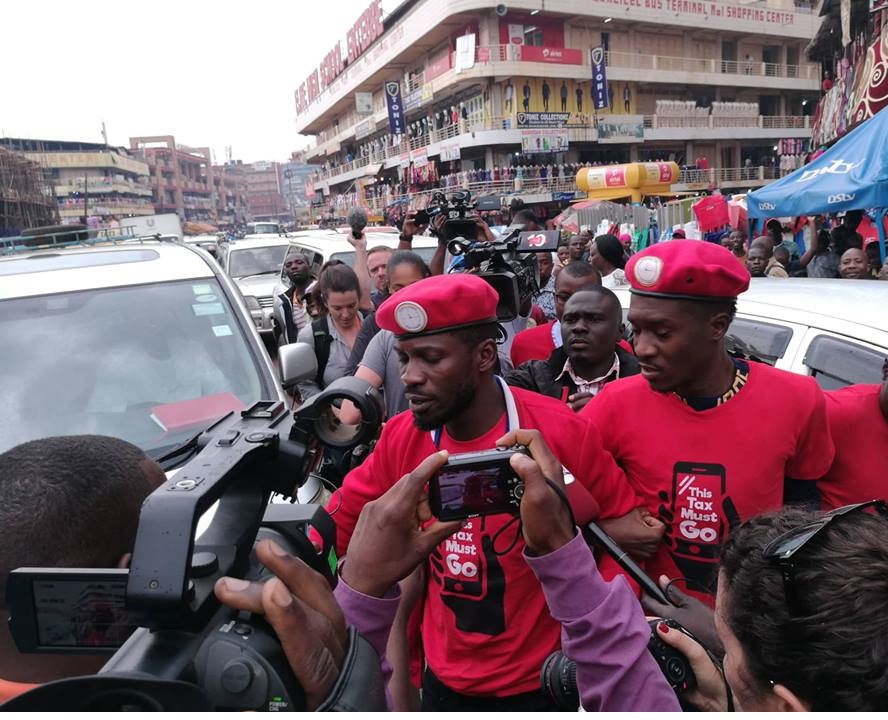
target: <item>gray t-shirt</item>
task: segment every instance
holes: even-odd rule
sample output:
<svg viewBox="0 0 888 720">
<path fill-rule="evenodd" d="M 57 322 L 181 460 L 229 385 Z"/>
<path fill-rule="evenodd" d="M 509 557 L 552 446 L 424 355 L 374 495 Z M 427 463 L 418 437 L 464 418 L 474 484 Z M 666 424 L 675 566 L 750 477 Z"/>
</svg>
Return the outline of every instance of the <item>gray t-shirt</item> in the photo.
<svg viewBox="0 0 888 720">
<path fill-rule="evenodd" d="M 323 386 L 326 387 L 335 380 L 345 376 L 351 349 L 342 338 L 333 322 L 327 316 L 327 326 L 331 339 L 328 361 L 323 376 Z M 307 380 L 297 384 L 303 401 L 319 393 L 323 388 L 318 387 L 314 380 Z M 312 324 L 308 324 L 299 331 L 297 341 L 308 344 L 314 349 L 315 345 L 314 338 L 314 332 Z"/>
<path fill-rule="evenodd" d="M 405 390 L 400 377 L 399 359 L 394 349 L 395 337 L 391 331 L 381 329 L 371 340 L 366 349 L 360 365 L 376 373 L 383 381 L 382 389 L 384 394 L 386 410 L 386 418 L 390 418 L 399 413 L 409 408 L 404 394 Z"/>
</svg>

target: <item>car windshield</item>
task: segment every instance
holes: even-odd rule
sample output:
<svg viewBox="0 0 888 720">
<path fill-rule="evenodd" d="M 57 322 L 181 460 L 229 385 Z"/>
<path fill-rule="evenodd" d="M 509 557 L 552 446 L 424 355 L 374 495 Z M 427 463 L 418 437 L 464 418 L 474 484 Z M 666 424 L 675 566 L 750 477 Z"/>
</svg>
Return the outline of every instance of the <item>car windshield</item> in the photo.
<svg viewBox="0 0 888 720">
<path fill-rule="evenodd" d="M 287 245 L 270 246 L 246 248 L 241 250 L 232 250 L 229 263 L 229 276 L 234 277 L 241 277 L 272 273 L 277 274 L 281 269 L 287 250 Z"/>
<path fill-rule="evenodd" d="M 128 440 L 157 458 L 231 410 L 239 409 L 261 399 L 272 399 L 273 388 L 265 387 L 257 359 L 251 352 L 241 328 L 215 278 L 188 281 L 102 289 L 0 301 L 0 355 L 8 372 L 0 373 L 0 453 L 22 442 L 49 436 L 79 434 L 105 434 Z"/>
<path fill-rule="evenodd" d="M 249 226 L 249 231 L 253 234 L 278 234 L 280 230 L 279 224 L 271 223 L 257 223 Z"/>
</svg>

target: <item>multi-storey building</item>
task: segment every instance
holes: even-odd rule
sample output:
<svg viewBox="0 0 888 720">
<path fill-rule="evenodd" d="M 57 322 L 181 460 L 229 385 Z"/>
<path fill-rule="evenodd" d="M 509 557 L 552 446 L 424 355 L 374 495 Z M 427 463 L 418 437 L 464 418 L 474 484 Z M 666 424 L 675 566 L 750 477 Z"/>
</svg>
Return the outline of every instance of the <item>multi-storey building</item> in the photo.
<svg viewBox="0 0 888 720">
<path fill-rule="evenodd" d="M 285 221 L 291 218 L 289 209 L 281 194 L 280 179 L 280 164 L 276 162 L 262 162 L 253 163 L 245 166 L 245 174 L 247 189 L 247 197 L 249 212 L 254 220 L 264 220 Z"/>
<path fill-rule="evenodd" d="M 306 163 L 303 159 L 301 153 L 293 152 L 289 162 L 281 163 L 279 167 L 279 186 L 286 206 L 291 215 L 295 218 L 301 208 L 306 208 L 309 203 L 306 193 L 306 179 L 311 187 L 311 179 L 317 168 Z"/>
<path fill-rule="evenodd" d="M 214 196 L 214 169 L 209 148 L 194 148 L 177 144 L 173 136 L 147 136 L 130 138 L 130 149 L 144 159 L 148 166 L 153 194 L 153 203 L 157 213 L 177 213 L 183 221 L 216 221 L 216 204 Z"/>
<path fill-rule="evenodd" d="M 213 165 L 210 148 L 205 147 L 195 148 L 178 144 L 173 136 L 130 137 L 130 148 L 148 164 L 154 206 L 157 213 L 176 212 L 183 221 L 209 222 L 222 225 L 242 223 L 248 218 L 246 173 L 239 164 Z"/>
<path fill-rule="evenodd" d="M 114 217 L 153 214 L 152 195 L 148 179 L 148 166 L 125 149 L 96 143 L 4 138 L 0 140 L 0 146 L 21 154 L 42 166 L 46 176 L 51 182 L 62 221 L 75 221 L 88 216 L 101 218 L 104 222 Z"/>
<path fill-rule="evenodd" d="M 347 53 L 337 44 L 296 91 L 297 131 L 316 136 L 316 144 L 305 152 L 306 159 L 321 166 L 314 188 L 329 196 L 350 195 L 360 202 L 378 195 L 382 179 L 390 186 L 427 187 L 449 173 L 492 170 L 511 187 L 514 174 L 501 168 L 674 159 L 683 169 L 676 191 L 716 187 L 744 189 L 763 184 L 780 174 L 779 143 L 810 137 L 811 114 L 820 90 L 820 66 L 807 61 L 803 51 L 819 26 L 809 0 L 515 0 L 499 6 L 489 0 L 406 0 L 384 14 L 384 0 L 374 1 L 348 36 Z M 404 128 L 399 136 L 391 133 L 384 83 L 400 96 Z M 573 188 L 571 174 L 549 169 L 540 190 L 559 192 Z"/>
</svg>

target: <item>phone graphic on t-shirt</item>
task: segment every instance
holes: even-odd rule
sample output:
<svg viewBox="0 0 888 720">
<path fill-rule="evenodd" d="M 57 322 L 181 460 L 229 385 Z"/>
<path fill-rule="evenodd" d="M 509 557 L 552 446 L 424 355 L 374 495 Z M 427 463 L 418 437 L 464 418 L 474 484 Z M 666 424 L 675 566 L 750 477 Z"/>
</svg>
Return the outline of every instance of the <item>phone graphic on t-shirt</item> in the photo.
<svg viewBox="0 0 888 720">
<path fill-rule="evenodd" d="M 726 476 L 724 467 L 720 464 L 680 462 L 674 465 L 672 486 L 673 524 L 673 536 L 674 544 L 670 552 L 678 567 L 685 577 L 692 579 L 707 587 L 712 580 L 714 567 L 717 562 L 726 533 L 722 510 L 726 487 Z"/>
</svg>

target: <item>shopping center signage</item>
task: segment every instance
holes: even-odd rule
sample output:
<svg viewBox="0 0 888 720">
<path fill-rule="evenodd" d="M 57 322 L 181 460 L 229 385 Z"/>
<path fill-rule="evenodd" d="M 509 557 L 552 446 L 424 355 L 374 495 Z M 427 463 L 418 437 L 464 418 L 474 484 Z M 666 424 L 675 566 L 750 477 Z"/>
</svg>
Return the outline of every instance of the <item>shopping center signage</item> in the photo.
<svg viewBox="0 0 888 720">
<path fill-rule="evenodd" d="M 517 128 L 560 128 L 566 125 L 570 117 L 570 113 L 564 112 L 517 112 Z"/>
<path fill-rule="evenodd" d="M 403 134 L 405 127 L 404 109 L 401 97 L 400 84 L 396 81 L 387 81 L 384 85 L 384 89 L 388 113 L 390 133 L 393 135 L 399 135 Z"/>
<path fill-rule="evenodd" d="M 600 45 L 591 49 L 592 73 L 592 90 L 594 109 L 603 109 L 608 107 L 608 99 L 606 69 L 606 56 L 604 48 Z"/>
<path fill-rule="evenodd" d="M 373 0 L 346 34 L 345 45 L 345 56 L 343 56 L 343 43 L 337 43 L 323 58 L 318 68 L 312 71 L 296 92 L 296 105 L 297 113 L 301 113 L 343 72 L 347 65 L 354 63 L 384 32 L 382 17 L 381 0 Z"/>
<path fill-rule="evenodd" d="M 627 12 L 634 9 L 690 16 L 696 18 L 706 19 L 710 17 L 731 20 L 748 21 L 771 25 L 795 25 L 795 13 L 787 11 L 741 5 L 733 5 L 721 2 L 708 2 L 701 0 L 588 0 L 591 8 L 597 5 L 625 8 Z"/>
</svg>

